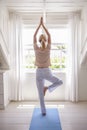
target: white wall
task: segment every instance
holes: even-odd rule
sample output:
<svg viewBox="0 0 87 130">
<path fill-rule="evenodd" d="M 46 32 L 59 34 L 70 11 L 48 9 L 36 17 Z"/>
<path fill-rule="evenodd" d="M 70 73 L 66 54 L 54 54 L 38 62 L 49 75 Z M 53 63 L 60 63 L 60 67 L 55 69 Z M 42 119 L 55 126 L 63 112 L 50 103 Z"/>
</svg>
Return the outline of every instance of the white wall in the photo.
<svg viewBox="0 0 87 130">
<path fill-rule="evenodd" d="M 1 46 L 5 46 L 4 47 L 2 47 L 6 49 L 4 50 L 8 52 L 9 50 L 9 40 L 8 42 L 9 38 L 8 40 L 9 28 L 8 26 L 9 22 L 9 16 L 7 8 L 3 5 L 0 4 L 0 32 L 2 33 L 0 33 L 2 36 L 4 44 Z M 2 44 L 1 42 L 0 44 Z"/>
<path fill-rule="evenodd" d="M 8 36 L 9 32 L 9 16 L 8 11 L 4 4 L 0 4 L 0 65 L 1 63 L 0 69 L 8 69 L 9 67 L 9 34 Z"/>
<path fill-rule="evenodd" d="M 6 65 L 10 64 L 9 63 L 9 43 L 8 39 L 9 35 L 8 36 L 9 32 L 9 28 L 8 24 L 9 16 L 7 8 L 4 6 L 4 3 L 0 3 L 0 39 L 1 37 L 0 42 L 0 44 L 2 48 L 2 52 L 3 52 L 1 56 L 3 55 L 4 56 L 0 58 L 2 61 L 0 61 L 2 64 L 3 62 L 4 63 L 4 60 L 7 64 L 6 63 L 5 65 L 5 68 L 4 68 L 3 68 L 3 64 L 2 65 L 2 67 L 0 69 L 0 73 L 2 76 L 3 77 L 1 81 L 0 81 L 2 85 L 2 90 L 1 89 L 0 91 L 2 91 L 2 96 L 3 101 L 2 105 L 5 106 L 9 103 L 9 71 L 5 70 L 5 69 L 6 68 L 7 70 L 8 66 L 7 67 Z M 4 69 L 4 70 L 1 70 L 3 69 Z"/>
<path fill-rule="evenodd" d="M 79 100 L 82 101 L 87 101 L 87 67 L 82 67 L 80 70 L 79 76 L 80 74 L 79 79 Z"/>
<path fill-rule="evenodd" d="M 3 76 L 3 83 L 4 87 L 3 85 L 4 89 L 3 87 L 4 97 L 4 106 L 8 106 L 7 105 L 9 102 L 9 86 L 10 88 L 9 84 L 10 86 L 9 82 L 10 78 L 9 80 L 9 71 L 6 71 Z"/>
<path fill-rule="evenodd" d="M 3 69 L 2 72 L 0 69 L 0 108 L 5 108 L 5 107 L 9 102 L 9 71 L 6 71 L 6 73 Z"/>
<path fill-rule="evenodd" d="M 36 85 L 35 73 L 29 72 L 31 73 L 25 73 L 24 84 L 23 85 L 22 92 L 24 100 L 38 100 L 38 93 Z M 51 101 L 52 100 L 53 101 L 58 100 L 56 101 L 61 100 L 65 100 L 65 80 L 66 76 L 65 73 L 59 73 L 58 72 L 54 73 L 56 76 L 63 80 L 63 85 L 62 85 L 55 90 L 51 93 L 47 92 L 46 97 L 45 95 L 45 100 L 47 100 Z M 46 82 L 46 85 L 51 84 L 48 82 Z"/>
<path fill-rule="evenodd" d="M 79 100 L 84 101 L 82 100 L 86 100 L 87 102 L 87 65 L 85 64 L 81 64 L 79 74 Z M 82 29 L 81 42 L 81 53 L 83 48 L 84 48 L 85 40 L 87 37 L 87 7 L 85 7 L 82 11 L 81 18 L 82 22 L 81 26 L 82 24 Z"/>
<path fill-rule="evenodd" d="M 82 49 L 85 43 L 84 43 L 87 36 L 87 6 L 85 7 L 84 7 L 81 13 L 81 17 L 82 25 L 82 33 L 81 37 L 82 41 L 81 46 L 82 48 L 80 49 Z"/>
</svg>

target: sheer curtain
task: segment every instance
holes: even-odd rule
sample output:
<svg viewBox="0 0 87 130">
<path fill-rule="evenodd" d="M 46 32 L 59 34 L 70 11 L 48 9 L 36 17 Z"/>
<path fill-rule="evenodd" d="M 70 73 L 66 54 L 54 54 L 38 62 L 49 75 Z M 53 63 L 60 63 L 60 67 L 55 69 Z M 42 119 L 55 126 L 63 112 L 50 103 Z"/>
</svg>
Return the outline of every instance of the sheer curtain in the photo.
<svg viewBox="0 0 87 130">
<path fill-rule="evenodd" d="M 10 99 L 13 100 L 22 100 L 23 96 L 22 98 L 22 88 L 23 82 L 22 84 L 23 80 L 23 67 L 22 58 L 23 60 L 22 53 L 23 55 L 22 48 L 22 21 L 21 17 L 17 14 L 15 13 L 11 13 L 10 16 L 10 38 L 9 36 L 10 42 L 10 55 L 11 53 L 10 59 L 11 63 L 10 70 L 10 76 L 11 80 L 10 85 L 11 86 L 10 91 Z"/>
<path fill-rule="evenodd" d="M 79 70 L 79 53 L 80 37 L 80 14 L 81 13 L 77 12 L 75 13 L 70 16 L 69 25 L 69 41 L 68 46 L 67 61 L 67 67 L 66 82 L 66 88 L 65 95 L 66 93 L 65 98 L 66 100 L 76 102 L 78 101 L 78 86 Z"/>
</svg>

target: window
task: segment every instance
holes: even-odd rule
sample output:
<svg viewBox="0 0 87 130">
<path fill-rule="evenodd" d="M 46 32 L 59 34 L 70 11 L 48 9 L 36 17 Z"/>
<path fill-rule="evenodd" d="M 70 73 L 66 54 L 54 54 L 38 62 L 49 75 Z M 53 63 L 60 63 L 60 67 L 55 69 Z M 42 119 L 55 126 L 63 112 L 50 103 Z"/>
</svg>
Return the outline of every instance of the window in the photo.
<svg viewBox="0 0 87 130">
<path fill-rule="evenodd" d="M 66 53 L 67 49 L 68 37 L 68 29 L 67 27 L 65 28 L 50 28 L 48 29 L 51 35 L 52 46 L 51 47 L 51 67 L 53 70 L 57 70 L 62 71 L 60 70 L 65 70 L 66 66 Z M 23 33 L 23 49 L 24 47 L 23 54 L 24 55 L 23 58 L 24 68 L 30 70 L 34 69 L 32 70 L 34 70 L 35 66 L 34 65 L 35 57 L 33 47 L 33 37 L 35 30 L 35 28 L 24 27 L 23 30 L 22 35 Z M 38 35 L 39 37 L 39 34 Z"/>
<path fill-rule="evenodd" d="M 52 62 L 51 68 L 54 70 L 58 70 L 62 71 L 65 70 L 66 66 L 66 53 L 68 38 L 68 29 L 66 28 L 51 28 L 53 29 L 49 29 L 49 31 L 51 35 L 52 44 L 51 55 L 51 64 Z"/>
</svg>

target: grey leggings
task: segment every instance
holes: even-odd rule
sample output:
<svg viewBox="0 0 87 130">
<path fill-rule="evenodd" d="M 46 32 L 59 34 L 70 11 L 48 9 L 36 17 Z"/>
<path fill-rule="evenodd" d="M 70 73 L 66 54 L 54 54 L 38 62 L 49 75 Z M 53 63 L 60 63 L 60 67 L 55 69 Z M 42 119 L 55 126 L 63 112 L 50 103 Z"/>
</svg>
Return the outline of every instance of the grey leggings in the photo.
<svg viewBox="0 0 87 130">
<path fill-rule="evenodd" d="M 38 90 L 38 92 L 40 100 L 41 112 L 43 113 L 47 112 L 46 111 L 44 100 L 44 94 L 43 90 L 44 92 L 45 80 L 47 80 L 51 82 L 53 83 L 49 86 L 48 87 L 49 92 L 52 92 L 57 86 L 58 88 L 58 86 L 63 84 L 62 80 L 61 80 L 54 76 L 49 68 L 37 68 L 36 73 L 36 82 Z"/>
</svg>

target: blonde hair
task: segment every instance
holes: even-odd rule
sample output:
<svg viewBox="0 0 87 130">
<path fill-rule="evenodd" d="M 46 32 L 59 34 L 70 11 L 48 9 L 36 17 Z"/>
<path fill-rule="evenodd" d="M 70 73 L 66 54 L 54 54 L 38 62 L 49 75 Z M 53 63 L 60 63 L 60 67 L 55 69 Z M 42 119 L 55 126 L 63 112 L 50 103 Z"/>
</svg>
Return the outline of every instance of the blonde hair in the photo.
<svg viewBox="0 0 87 130">
<path fill-rule="evenodd" d="M 39 42 L 43 41 L 42 40 L 43 38 L 46 43 L 46 36 L 43 34 L 41 34 L 39 38 Z"/>
<path fill-rule="evenodd" d="M 45 45 L 46 40 L 46 36 L 43 34 L 41 34 L 39 38 L 39 42 L 40 42 L 43 49 L 47 48 L 46 47 L 46 43 Z"/>
</svg>

